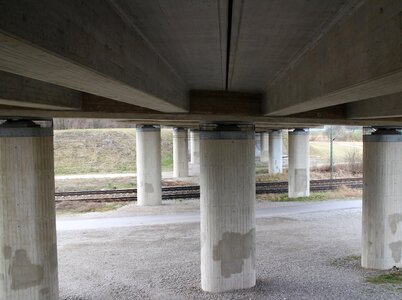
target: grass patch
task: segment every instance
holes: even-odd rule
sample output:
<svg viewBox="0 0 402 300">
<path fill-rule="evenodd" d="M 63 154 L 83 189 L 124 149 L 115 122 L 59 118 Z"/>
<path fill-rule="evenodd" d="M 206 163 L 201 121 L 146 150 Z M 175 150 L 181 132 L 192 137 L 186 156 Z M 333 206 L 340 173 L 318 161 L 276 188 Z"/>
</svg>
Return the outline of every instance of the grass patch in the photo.
<svg viewBox="0 0 402 300">
<path fill-rule="evenodd" d="M 311 193 L 309 197 L 289 198 L 287 194 L 261 194 L 256 196 L 257 200 L 277 202 L 300 202 L 315 201 L 319 201 L 335 199 L 358 198 L 362 196 L 362 190 L 358 189 L 353 189 L 343 186 L 338 189 L 333 191 L 321 192 L 315 192 Z"/>
<path fill-rule="evenodd" d="M 54 137 L 55 175 L 70 174 L 109 173 L 130 173 L 136 171 L 136 132 L 134 128 L 117 129 L 85 129 L 63 130 L 55 130 Z M 162 167 L 162 171 L 168 171 L 172 169 L 173 157 L 173 153 L 172 134 L 170 129 L 161 129 L 162 145 L 161 143 Z"/>
<path fill-rule="evenodd" d="M 360 255 L 348 255 L 350 256 L 341 257 L 334 260 L 331 264 L 333 266 L 346 266 L 348 265 L 358 263 L 356 262 L 360 261 L 361 257 Z"/>
<path fill-rule="evenodd" d="M 281 181 L 287 181 L 288 179 L 288 175 L 286 171 L 282 173 L 273 174 L 269 174 L 265 173 L 266 174 L 261 174 L 261 173 L 256 175 L 256 182 L 262 182 Z"/>
<path fill-rule="evenodd" d="M 113 178 L 93 178 L 71 179 L 66 180 L 60 179 L 56 179 L 56 192 L 80 191 L 91 190 L 104 190 L 123 189 L 136 188 L 136 181 L 135 177 L 131 177 Z"/>
<path fill-rule="evenodd" d="M 105 212 L 115 210 L 119 208 L 128 204 L 128 202 L 115 202 L 111 203 L 103 202 L 86 202 L 84 203 L 76 201 L 64 201 L 56 203 L 56 210 L 57 214 L 73 214 L 78 213 L 101 212 Z"/>
<path fill-rule="evenodd" d="M 257 195 L 257 200 L 269 201 L 276 202 L 298 202 L 315 201 L 319 201 L 326 200 L 325 193 L 312 193 L 309 197 L 289 198 L 287 194 L 267 194 Z"/>
<path fill-rule="evenodd" d="M 366 278 L 366 281 L 370 283 L 379 284 L 402 284 L 402 273 L 400 272 L 394 272 L 396 273 L 382 274 L 377 276 L 373 276 Z"/>
<path fill-rule="evenodd" d="M 361 156 L 362 152 L 362 142 L 348 142 L 336 141 L 333 143 L 334 159 L 336 163 L 345 162 L 345 156 L 351 151 L 356 150 Z M 329 160 L 329 146 L 330 148 L 329 142 L 325 141 L 326 142 L 320 141 L 310 141 L 310 155 L 312 156 L 321 157 L 322 159 Z"/>
</svg>

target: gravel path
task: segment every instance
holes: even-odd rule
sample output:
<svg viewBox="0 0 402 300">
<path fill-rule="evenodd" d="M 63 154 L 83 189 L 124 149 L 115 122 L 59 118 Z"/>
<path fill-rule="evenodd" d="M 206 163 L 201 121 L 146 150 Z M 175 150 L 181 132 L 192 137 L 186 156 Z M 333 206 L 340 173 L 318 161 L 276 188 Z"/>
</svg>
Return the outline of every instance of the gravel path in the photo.
<svg viewBox="0 0 402 300">
<path fill-rule="evenodd" d="M 354 256 L 358 255 L 360 247 L 361 215 L 360 209 L 352 209 L 327 212 L 301 214 L 288 217 L 274 217 L 257 220 L 257 286 L 251 289 L 220 294 L 205 293 L 200 290 L 199 243 L 199 224 L 164 225 L 130 228 L 116 228 L 104 230 L 58 232 L 60 293 L 60 299 L 82 300 L 87 299 L 101 300 L 118 299 L 402 299 L 402 291 L 395 286 L 366 284 L 364 277 L 372 274 L 360 268 L 358 260 Z"/>
</svg>

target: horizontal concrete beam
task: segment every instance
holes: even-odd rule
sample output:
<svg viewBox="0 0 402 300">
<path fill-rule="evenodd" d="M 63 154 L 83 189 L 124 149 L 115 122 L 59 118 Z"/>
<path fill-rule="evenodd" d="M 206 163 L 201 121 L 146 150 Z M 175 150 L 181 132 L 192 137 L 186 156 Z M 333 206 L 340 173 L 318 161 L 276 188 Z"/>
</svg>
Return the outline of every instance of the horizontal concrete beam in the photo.
<svg viewBox="0 0 402 300">
<path fill-rule="evenodd" d="M 188 100 L 186 96 L 186 85 L 171 67 L 155 50 L 137 29 L 128 20 L 121 17 L 108 2 L 99 0 L 89 1 L 47 0 L 35 1 L 14 0 L 2 5 L 0 11 L 0 70 L 47 82 L 112 99 L 164 112 L 185 112 L 188 108 Z"/>
<path fill-rule="evenodd" d="M 262 95 L 257 93 L 244 93 L 220 91 L 190 91 L 190 113 L 197 114 L 218 114 L 241 115 L 261 115 L 261 103 Z"/>
<path fill-rule="evenodd" d="M 192 124 L 196 125 L 207 122 L 236 122 L 253 123 L 261 127 L 265 127 L 269 125 L 274 128 L 285 128 L 310 127 L 314 125 L 325 125 L 329 124 L 336 125 L 375 126 L 402 125 L 402 118 L 377 119 L 361 120 L 334 118 L 300 117 L 277 117 L 255 116 L 247 116 L 223 114 L 194 114 L 190 113 L 186 114 L 166 113 L 146 113 L 142 112 L 143 108 L 132 106 L 125 108 L 121 107 L 114 112 L 111 112 L 103 107 L 99 108 L 95 106 L 85 104 L 85 97 L 83 97 L 83 107 L 86 107 L 86 111 L 50 110 L 28 109 L 17 107 L 0 106 L 0 118 L 15 117 L 61 118 L 100 118 L 122 120 L 130 120 L 136 123 L 172 125 L 173 126 L 183 124 Z"/>
<path fill-rule="evenodd" d="M 81 92 L 50 84 L 13 74 L 0 71 L 0 105 L 6 105 L 17 106 L 34 108 L 49 109 L 76 110 L 81 109 Z"/>
<path fill-rule="evenodd" d="M 402 33 L 402 2 L 398 0 L 379 1 L 373 0 L 367 0 L 351 14 L 342 18 L 331 30 L 318 41 L 287 70 L 272 83 L 267 89 L 267 93 L 264 103 L 264 114 L 272 116 L 283 116 L 364 99 L 402 92 L 402 59 L 401 55 Z"/>
<path fill-rule="evenodd" d="M 365 100 L 364 100 L 346 104 L 347 117 L 353 119 L 393 118 L 398 117 L 402 117 L 402 93 L 398 93 L 396 94 L 388 95 Z"/>
</svg>

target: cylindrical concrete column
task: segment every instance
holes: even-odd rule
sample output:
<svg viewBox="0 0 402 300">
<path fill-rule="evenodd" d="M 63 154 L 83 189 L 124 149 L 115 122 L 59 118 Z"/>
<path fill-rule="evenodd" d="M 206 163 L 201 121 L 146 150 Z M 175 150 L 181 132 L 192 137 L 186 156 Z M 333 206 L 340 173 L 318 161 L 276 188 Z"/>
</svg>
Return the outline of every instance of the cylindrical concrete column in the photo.
<svg viewBox="0 0 402 300">
<path fill-rule="evenodd" d="M 141 206 L 161 205 L 162 201 L 161 178 L 161 140 L 160 129 L 161 128 L 147 125 L 140 126 L 137 126 L 136 133 L 136 150 L 137 158 L 136 156 L 137 172 L 137 204 Z"/>
<path fill-rule="evenodd" d="M 402 157 L 402 135 L 395 130 L 378 129 L 374 134 L 363 136 L 363 168 L 364 172 L 363 181 L 362 246 L 362 266 L 366 268 L 383 270 L 392 268 L 393 266 L 402 267 Z"/>
<path fill-rule="evenodd" d="M 255 285 L 256 276 L 255 271 L 255 180 L 254 135 L 253 131 L 231 131 L 236 128 L 222 126 L 213 131 L 201 131 L 200 140 L 201 168 L 200 178 L 201 198 L 201 285 L 203 290 L 213 292 L 219 292 L 237 289 L 249 288 Z"/>
<path fill-rule="evenodd" d="M 199 147 L 200 149 L 199 142 L 199 131 L 197 130 L 191 130 L 190 133 L 190 162 L 193 164 L 199 164 L 200 162 L 200 153 Z"/>
<path fill-rule="evenodd" d="M 261 162 L 269 162 L 269 133 L 267 132 L 261 132 L 261 159 L 260 157 Z"/>
<path fill-rule="evenodd" d="M 270 173 L 274 174 L 277 173 L 282 173 L 283 171 L 282 149 L 282 130 L 274 130 L 270 132 L 269 137 L 269 169 Z"/>
<path fill-rule="evenodd" d="M 0 246 L 2 250 L 0 257 L 0 299 L 14 300 L 37 299 L 58 299 L 58 276 L 54 194 L 53 129 L 41 127 L 30 121 L 8 121 L 0 126 Z"/>
<path fill-rule="evenodd" d="M 302 197 L 306 197 L 310 195 L 310 177 L 309 154 L 309 132 L 302 129 L 296 129 L 289 133 L 288 148 L 288 157 L 289 161 L 288 174 L 288 196 L 291 198 Z"/>
<path fill-rule="evenodd" d="M 173 176 L 176 178 L 184 177 L 188 177 L 188 137 L 187 130 L 182 128 L 174 128 L 173 131 Z"/>
</svg>

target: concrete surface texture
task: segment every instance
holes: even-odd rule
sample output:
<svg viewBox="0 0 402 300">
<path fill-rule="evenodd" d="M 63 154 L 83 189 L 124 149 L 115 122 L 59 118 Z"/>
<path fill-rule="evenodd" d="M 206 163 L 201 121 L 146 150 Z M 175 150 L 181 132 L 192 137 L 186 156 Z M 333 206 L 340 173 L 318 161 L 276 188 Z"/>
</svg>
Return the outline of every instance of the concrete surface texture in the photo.
<svg viewBox="0 0 402 300">
<path fill-rule="evenodd" d="M 201 130 L 200 139 L 200 151 L 201 157 L 200 176 L 201 235 L 201 286 L 203 290 L 211 292 L 219 292 L 236 289 L 250 288 L 255 285 L 255 140 L 253 131 L 227 131 L 223 130 L 211 132 Z"/>
<path fill-rule="evenodd" d="M 401 257 L 402 251 L 402 197 L 401 171 L 402 169 L 402 135 L 391 131 L 364 136 L 363 157 L 364 178 L 363 201 L 363 219 L 362 248 L 362 266 L 367 268 L 380 269 L 389 269 L 394 266 L 401 267 L 402 263 Z"/>
<path fill-rule="evenodd" d="M 191 130 L 190 133 L 190 162 L 193 164 L 199 164 L 200 162 L 200 148 L 199 143 L 200 145 L 199 138 L 199 131 L 197 130 Z"/>
<path fill-rule="evenodd" d="M 282 134 L 282 130 L 274 130 L 269 133 L 269 172 L 272 174 L 278 173 L 282 173 L 283 171 L 283 157 L 282 159 L 283 151 L 282 152 L 283 145 Z"/>
<path fill-rule="evenodd" d="M 272 203 L 262 202 L 256 204 L 270 212 L 280 205 L 284 209 L 282 213 L 257 220 L 256 235 L 256 286 L 252 288 L 216 294 L 203 292 L 200 286 L 200 227 L 198 223 L 178 224 L 164 224 L 149 226 L 75 230 L 58 232 L 60 283 L 60 299 L 66 300 L 153 299 L 307 299 L 321 300 L 326 299 L 401 299 L 401 292 L 398 286 L 368 284 L 365 278 L 378 273 L 360 268 L 361 216 L 360 201 L 353 201 L 360 205 L 348 208 L 340 206 L 336 209 L 307 212 L 308 203 Z M 290 205 L 302 210 L 288 215 L 285 208 Z M 156 210 L 160 207 L 142 207 L 132 206 L 137 210 Z M 186 204 L 184 202 L 166 206 L 177 209 Z M 113 213 L 116 218 L 124 209 Z"/>
<path fill-rule="evenodd" d="M 59 299 L 58 276 L 54 192 L 53 149 L 53 131 L 49 128 L 8 128 L 0 127 L 0 215 L 0 246 L 2 250 L 0 257 L 0 299 L 9 300 L 21 300 L 25 299 L 40 300 L 46 299 L 53 300 Z"/>
<path fill-rule="evenodd" d="M 136 153 L 137 157 L 136 161 L 137 167 L 137 201 L 138 205 L 159 205 L 162 203 L 161 172 L 161 141 L 160 128 L 152 126 L 137 126 L 136 133 Z"/>
<path fill-rule="evenodd" d="M 306 197 L 310 195 L 310 163 L 309 154 L 309 132 L 302 129 L 298 129 L 288 133 L 288 159 L 289 163 L 288 170 L 288 195 L 290 198 L 295 197 Z"/>
<path fill-rule="evenodd" d="M 17 0 L 5 2 L 0 13 L 0 83 L 0 116 L 27 117 L 84 117 L 129 119 L 141 123 L 196 127 L 202 122 L 255 122 L 261 129 L 307 127 L 316 124 L 402 125 L 402 111 L 397 100 L 402 90 L 402 77 L 400 19 L 401 1 L 348 0 L 272 1 L 185 1 L 108 1 L 96 4 L 88 2 L 70 4 L 69 0 L 49 1 L 30 1 Z"/>
<path fill-rule="evenodd" d="M 174 128 L 173 131 L 173 177 L 177 178 L 188 177 L 188 136 L 187 129 L 181 128 Z"/>
</svg>

